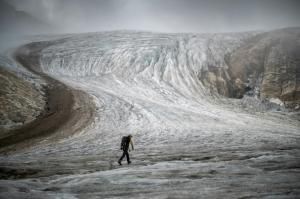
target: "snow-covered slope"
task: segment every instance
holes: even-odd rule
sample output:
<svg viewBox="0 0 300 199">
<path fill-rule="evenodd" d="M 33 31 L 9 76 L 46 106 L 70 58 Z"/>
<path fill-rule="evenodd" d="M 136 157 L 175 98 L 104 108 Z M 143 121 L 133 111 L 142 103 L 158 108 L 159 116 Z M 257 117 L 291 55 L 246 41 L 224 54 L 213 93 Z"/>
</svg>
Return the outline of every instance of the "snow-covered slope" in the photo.
<svg viewBox="0 0 300 199">
<path fill-rule="evenodd" d="M 0 185 L 4 191 L 3 196 L 19 195 L 22 190 L 26 190 L 26 196 L 34 197 L 85 198 L 123 197 L 130 198 L 193 198 L 282 197 L 288 194 L 292 197 L 299 195 L 299 186 L 297 182 L 299 175 L 299 124 L 287 116 L 288 113 L 250 113 L 238 106 L 238 100 L 222 98 L 218 93 L 226 95 L 227 82 L 223 79 L 229 74 L 216 75 L 211 69 L 228 68 L 226 57 L 257 33 L 207 34 L 166 34 L 121 31 L 72 35 L 46 46 L 39 54 L 41 66 L 44 72 L 74 88 L 87 92 L 93 99 L 96 105 L 96 116 L 91 124 L 73 136 L 54 143 L 46 142 L 6 157 L 1 156 L 1 165 L 9 176 L 16 177 L 22 164 L 24 179 L 16 181 L 12 180 L 1 180 Z M 136 150 L 132 154 L 132 166 L 119 167 L 116 162 L 120 155 L 119 146 L 121 137 L 129 133 L 133 135 Z M 85 109 L 84 104 L 78 104 L 78 109 Z M 26 177 L 43 177 L 36 179 Z"/>
</svg>

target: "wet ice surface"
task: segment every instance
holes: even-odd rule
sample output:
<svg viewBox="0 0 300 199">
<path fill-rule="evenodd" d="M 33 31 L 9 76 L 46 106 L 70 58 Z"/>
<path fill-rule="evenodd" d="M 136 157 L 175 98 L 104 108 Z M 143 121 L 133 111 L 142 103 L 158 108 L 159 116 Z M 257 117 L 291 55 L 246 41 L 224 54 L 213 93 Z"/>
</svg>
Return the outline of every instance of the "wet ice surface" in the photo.
<svg viewBox="0 0 300 199">
<path fill-rule="evenodd" d="M 225 54 L 236 48 L 248 34 L 204 35 L 177 35 L 125 32 L 108 32 L 96 34 L 77 35 L 60 44 L 49 47 L 43 50 L 41 59 L 44 71 L 72 87 L 83 90 L 92 96 L 97 106 L 96 117 L 92 124 L 76 135 L 55 143 L 43 143 L 26 150 L 6 156 L 1 156 L 1 167 L 9 168 L 11 173 L 19 173 L 9 177 L 17 179 L 0 180 L 1 197 L 56 198 L 222 198 L 296 198 L 300 196 L 299 174 L 299 124 L 282 113 L 273 114 L 267 113 L 249 113 L 234 105 L 234 101 L 222 99 L 207 92 L 197 77 L 201 68 L 213 65 L 227 66 L 223 62 Z M 130 133 L 134 136 L 135 151 L 130 153 L 133 164 L 120 167 L 116 162 L 121 154 L 119 148 L 121 137 Z"/>
</svg>

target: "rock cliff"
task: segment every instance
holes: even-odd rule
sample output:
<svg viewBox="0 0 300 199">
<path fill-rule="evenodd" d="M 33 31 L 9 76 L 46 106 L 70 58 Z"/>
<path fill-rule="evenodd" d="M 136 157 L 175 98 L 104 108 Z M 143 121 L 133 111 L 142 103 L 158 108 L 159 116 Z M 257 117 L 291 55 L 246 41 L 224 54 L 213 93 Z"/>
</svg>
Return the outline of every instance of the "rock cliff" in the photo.
<svg viewBox="0 0 300 199">
<path fill-rule="evenodd" d="M 224 63 L 209 61 L 210 65 L 206 68 L 202 68 L 199 78 L 205 86 L 217 92 L 222 95 L 233 98 L 243 98 L 244 95 L 257 97 L 263 101 L 269 101 L 282 105 L 284 104 L 288 107 L 295 108 L 299 107 L 300 93 L 300 28 L 289 28 L 257 34 L 244 40 L 239 47 L 223 56 Z M 209 60 L 215 60 L 214 54 L 209 49 L 206 54 Z"/>
</svg>

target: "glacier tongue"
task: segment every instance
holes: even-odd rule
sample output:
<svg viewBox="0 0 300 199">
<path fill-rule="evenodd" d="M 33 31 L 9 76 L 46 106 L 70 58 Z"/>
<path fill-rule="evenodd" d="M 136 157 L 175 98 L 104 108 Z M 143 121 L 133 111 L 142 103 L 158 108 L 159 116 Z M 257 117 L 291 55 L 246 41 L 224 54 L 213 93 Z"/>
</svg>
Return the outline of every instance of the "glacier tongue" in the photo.
<svg viewBox="0 0 300 199">
<path fill-rule="evenodd" d="M 86 76 L 101 76 L 109 74 L 115 76 L 123 82 L 141 84 L 155 82 L 159 84 L 165 84 L 169 85 L 184 95 L 196 96 L 204 92 L 203 87 L 198 77 L 201 76 L 201 71 L 206 69 L 212 65 L 216 67 L 227 68 L 224 58 L 225 55 L 238 47 L 249 34 L 234 34 L 196 35 L 184 34 L 178 35 L 146 33 L 116 32 L 108 32 L 86 35 L 78 35 L 43 50 L 41 58 L 43 69 L 52 74 L 75 77 Z"/>
<path fill-rule="evenodd" d="M 26 194 L 37 197 L 42 196 L 52 198 L 110 197 L 145 198 L 164 198 L 168 197 L 189 198 L 201 196 L 208 198 L 261 197 L 283 197 L 288 190 L 292 198 L 300 192 L 297 184 L 299 156 L 299 125 L 293 120 L 283 116 L 264 113 L 250 114 L 236 106 L 235 100 L 227 100 L 208 90 L 200 79 L 201 73 L 210 67 L 227 68 L 226 55 L 236 49 L 253 34 L 248 33 L 220 34 L 167 34 L 121 31 L 72 35 L 43 49 L 40 53 L 41 66 L 44 72 L 74 88 L 82 90 L 91 95 L 97 107 L 96 116 L 92 124 L 73 136 L 54 143 L 42 143 L 26 150 L 6 157 L 1 156 L 1 161 L 5 161 L 5 166 L 19 167 L 25 163 L 25 168 L 36 169 L 44 178 L 0 181 L 0 186 L 6 187 L 5 182 L 16 192 L 22 188 L 29 190 Z M 120 154 L 119 147 L 121 137 L 129 133 L 133 135 L 136 150 L 131 153 L 133 165 L 119 167 L 116 162 Z"/>
</svg>

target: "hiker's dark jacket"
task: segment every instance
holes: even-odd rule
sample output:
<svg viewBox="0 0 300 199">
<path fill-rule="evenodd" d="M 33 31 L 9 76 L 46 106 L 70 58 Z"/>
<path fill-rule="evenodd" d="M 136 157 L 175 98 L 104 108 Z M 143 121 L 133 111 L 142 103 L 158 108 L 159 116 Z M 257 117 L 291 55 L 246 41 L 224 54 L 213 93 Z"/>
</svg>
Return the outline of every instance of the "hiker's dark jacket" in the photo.
<svg viewBox="0 0 300 199">
<path fill-rule="evenodd" d="M 127 136 L 126 136 L 122 138 L 121 149 L 124 151 L 128 151 L 129 147 L 130 144 L 133 151 L 134 150 L 133 143 L 131 137 Z"/>
</svg>

